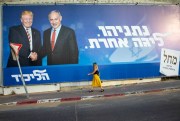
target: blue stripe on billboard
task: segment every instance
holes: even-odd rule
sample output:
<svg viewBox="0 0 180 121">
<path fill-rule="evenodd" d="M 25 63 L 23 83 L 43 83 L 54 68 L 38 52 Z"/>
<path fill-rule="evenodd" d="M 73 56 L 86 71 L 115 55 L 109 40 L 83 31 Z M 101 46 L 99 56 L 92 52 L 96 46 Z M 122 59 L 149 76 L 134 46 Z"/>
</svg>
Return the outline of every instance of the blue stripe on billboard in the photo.
<svg viewBox="0 0 180 121">
<path fill-rule="evenodd" d="M 23 75 L 24 81 L 25 79 L 26 84 L 43 84 L 54 83 L 71 82 L 90 81 L 93 77 L 86 75 L 90 72 L 92 72 L 92 66 L 82 65 L 70 65 L 62 66 L 58 65 L 60 66 L 53 66 L 39 67 L 33 68 L 35 67 L 23 67 L 22 69 Z M 159 63 L 155 63 L 151 64 L 147 63 L 142 63 L 140 64 L 121 64 L 115 65 L 117 64 L 107 65 L 100 65 L 99 67 L 101 79 L 104 80 L 132 79 L 139 78 L 137 79 L 143 78 L 152 77 L 151 78 L 160 76 L 159 69 Z M 4 81 L 4 86 L 17 85 L 22 85 L 21 78 L 18 68 L 8 68 L 4 69 Z"/>
</svg>

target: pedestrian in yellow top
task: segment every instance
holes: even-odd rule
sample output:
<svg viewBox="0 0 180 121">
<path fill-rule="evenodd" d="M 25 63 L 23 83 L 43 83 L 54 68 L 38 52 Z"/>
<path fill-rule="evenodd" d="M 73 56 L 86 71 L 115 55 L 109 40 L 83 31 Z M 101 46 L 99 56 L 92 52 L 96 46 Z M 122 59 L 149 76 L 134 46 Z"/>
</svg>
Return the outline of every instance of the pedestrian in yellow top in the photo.
<svg viewBox="0 0 180 121">
<path fill-rule="evenodd" d="M 93 88 L 96 87 L 100 87 L 101 88 L 101 92 L 105 91 L 104 90 L 102 87 L 101 79 L 100 79 L 99 75 L 100 73 L 99 72 L 97 63 L 93 63 L 93 72 L 92 72 L 87 75 L 93 75 L 92 86 L 90 91 L 88 92 L 93 92 Z"/>
</svg>

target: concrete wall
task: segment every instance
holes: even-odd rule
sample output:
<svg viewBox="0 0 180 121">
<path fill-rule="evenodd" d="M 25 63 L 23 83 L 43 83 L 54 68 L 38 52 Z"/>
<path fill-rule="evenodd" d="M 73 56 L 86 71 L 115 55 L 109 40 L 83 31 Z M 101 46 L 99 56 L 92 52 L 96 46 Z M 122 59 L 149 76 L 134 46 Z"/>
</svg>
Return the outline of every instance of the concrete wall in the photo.
<svg viewBox="0 0 180 121">
<path fill-rule="evenodd" d="M 28 85 L 27 88 L 28 93 L 32 94 L 33 93 L 37 93 L 51 91 L 69 91 L 73 90 L 90 89 L 91 87 L 91 81 L 87 81 L 85 82 L 78 82 L 62 83 L 53 84 L 41 85 Z M 150 82 L 154 82 L 161 81 L 161 79 L 159 78 L 150 78 L 152 79 L 135 80 L 119 80 L 109 81 L 103 80 L 102 86 L 105 87 L 112 86 L 116 86 L 130 84 L 145 83 Z M 20 94 L 25 94 L 25 90 L 23 86 L 13 86 L 9 87 L 4 87 L 3 90 L 3 95 Z"/>
</svg>

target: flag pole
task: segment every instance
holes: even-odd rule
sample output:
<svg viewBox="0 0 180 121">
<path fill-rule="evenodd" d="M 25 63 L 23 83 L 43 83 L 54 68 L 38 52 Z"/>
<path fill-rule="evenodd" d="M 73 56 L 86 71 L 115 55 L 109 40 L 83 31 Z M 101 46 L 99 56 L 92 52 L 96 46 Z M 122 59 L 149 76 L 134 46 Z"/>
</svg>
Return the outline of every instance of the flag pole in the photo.
<svg viewBox="0 0 180 121">
<path fill-rule="evenodd" d="M 19 69 L 21 77 L 22 82 L 26 93 L 27 98 L 29 98 L 29 96 L 25 82 L 23 76 L 21 68 L 19 61 L 19 59 L 18 54 L 16 57 Z"/>
<path fill-rule="evenodd" d="M 29 98 L 29 96 L 25 82 L 23 76 L 20 64 L 19 59 L 19 50 L 21 49 L 22 45 L 23 44 L 11 43 L 10 42 L 10 46 L 12 49 L 12 53 L 13 59 L 17 60 L 18 68 L 19 66 L 19 71 L 21 76 L 21 80 L 23 84 L 26 94 L 27 98 Z"/>
</svg>

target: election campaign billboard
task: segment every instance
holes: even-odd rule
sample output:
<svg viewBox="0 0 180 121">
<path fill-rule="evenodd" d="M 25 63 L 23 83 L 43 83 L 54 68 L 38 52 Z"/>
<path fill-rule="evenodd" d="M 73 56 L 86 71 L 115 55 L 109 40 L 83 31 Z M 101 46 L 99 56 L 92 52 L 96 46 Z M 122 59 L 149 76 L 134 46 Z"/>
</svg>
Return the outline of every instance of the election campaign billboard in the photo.
<svg viewBox="0 0 180 121">
<path fill-rule="evenodd" d="M 19 53 L 19 57 L 22 68 L 23 76 L 27 84 L 41 84 L 48 83 L 73 82 L 91 80 L 92 77 L 86 75 L 92 71 L 92 63 L 97 61 L 101 74 L 101 80 L 125 79 L 161 77 L 160 71 L 159 73 L 161 53 L 161 48 L 166 48 L 180 51 L 180 45 L 178 44 L 180 41 L 180 11 L 178 6 L 172 5 L 103 5 L 12 5 L 10 6 L 3 6 L 3 71 L 4 79 L 3 83 L 5 86 L 12 85 L 22 85 L 20 76 L 16 62 L 12 58 L 12 52 L 9 45 L 11 42 L 23 45 Z M 52 33 L 52 26 L 56 26 L 56 19 L 49 15 L 53 10 L 61 12 L 61 28 L 56 30 L 60 34 L 55 36 L 56 40 L 56 43 L 53 50 L 50 49 Z M 30 41 L 28 42 L 28 36 L 22 34 L 25 34 L 25 27 L 21 24 L 28 22 L 32 22 Z M 31 11 L 33 14 L 33 19 L 22 19 L 22 11 Z M 38 56 L 39 62 L 35 64 L 30 62 L 31 61 L 30 52 L 33 56 L 33 51 L 38 52 Z"/>
</svg>

